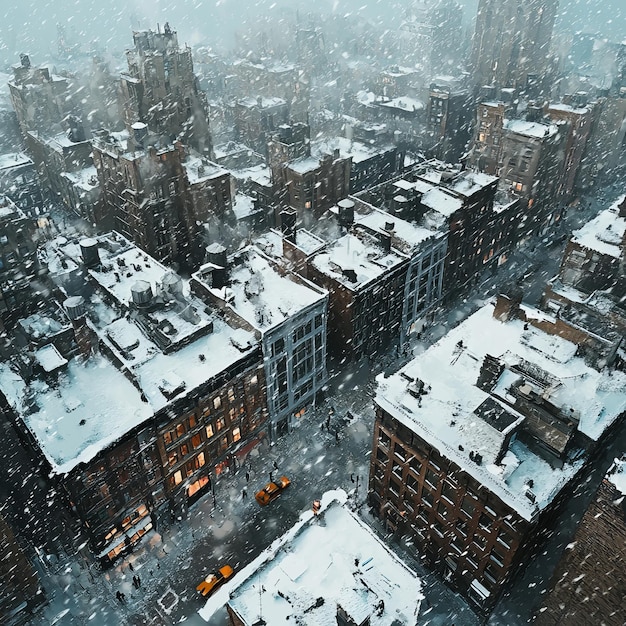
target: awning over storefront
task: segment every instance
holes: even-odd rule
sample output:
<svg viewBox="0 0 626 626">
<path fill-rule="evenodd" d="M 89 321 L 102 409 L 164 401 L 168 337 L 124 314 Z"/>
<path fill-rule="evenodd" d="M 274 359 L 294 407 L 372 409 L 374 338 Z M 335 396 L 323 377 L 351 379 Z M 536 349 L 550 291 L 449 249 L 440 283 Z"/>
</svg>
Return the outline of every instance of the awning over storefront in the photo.
<svg viewBox="0 0 626 626">
<path fill-rule="evenodd" d="M 139 523 L 133 526 L 123 533 L 112 540 L 98 555 L 99 559 L 106 557 L 109 553 L 114 552 L 119 553 L 123 547 L 122 545 L 128 540 L 131 544 L 136 542 L 142 536 L 152 529 L 152 520 L 150 515 L 146 515 Z"/>
</svg>

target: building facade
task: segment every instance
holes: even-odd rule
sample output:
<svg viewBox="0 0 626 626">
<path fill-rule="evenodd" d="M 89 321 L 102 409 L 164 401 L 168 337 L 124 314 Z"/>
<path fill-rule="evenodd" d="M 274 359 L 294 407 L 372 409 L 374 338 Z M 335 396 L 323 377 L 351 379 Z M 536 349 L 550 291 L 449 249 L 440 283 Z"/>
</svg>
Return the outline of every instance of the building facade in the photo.
<svg viewBox="0 0 626 626">
<path fill-rule="evenodd" d="M 497 302 L 478 311 L 420 357 L 390 376 L 379 376 L 375 401 L 376 419 L 370 469 L 369 501 L 391 531 L 410 538 L 425 561 L 481 610 L 489 611 L 506 585 L 537 549 L 564 499 L 569 496 L 589 455 L 600 445 L 609 431 L 624 415 L 626 402 L 610 408 L 611 400 L 594 404 L 604 393 L 602 379 L 617 377 L 620 389 L 626 382 L 619 360 L 610 361 L 611 373 L 600 370 L 613 344 L 574 324 L 551 318 L 502 295 Z M 579 394 L 580 383 L 568 377 L 581 367 L 586 370 L 591 386 Z"/>
</svg>

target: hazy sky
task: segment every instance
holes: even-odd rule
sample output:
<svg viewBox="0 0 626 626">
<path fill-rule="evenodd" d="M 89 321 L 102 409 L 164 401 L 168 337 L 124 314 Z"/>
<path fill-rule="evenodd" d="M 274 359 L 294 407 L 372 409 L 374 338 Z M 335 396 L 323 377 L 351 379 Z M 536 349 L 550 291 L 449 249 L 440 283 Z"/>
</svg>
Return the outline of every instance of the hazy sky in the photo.
<svg viewBox="0 0 626 626">
<path fill-rule="evenodd" d="M 88 42 L 97 42 L 100 48 L 121 49 L 131 45 L 131 24 L 139 19 L 142 27 L 154 27 L 167 21 L 179 32 L 179 39 L 190 44 L 223 40 L 229 41 L 232 34 L 240 24 L 242 17 L 262 13 L 272 13 L 279 19 L 283 6 L 300 7 L 304 15 L 307 6 L 314 6 L 316 11 L 333 11 L 340 14 L 357 12 L 372 19 L 379 19 L 388 27 L 401 20 L 402 8 L 408 4 L 408 0 L 317 0 L 313 3 L 309 0 L 0 0 L 0 63 L 17 62 L 17 52 L 27 51 L 34 55 L 35 62 L 56 49 L 56 23 L 64 23 L 70 36 Z M 626 0 L 561 0 L 560 28 L 568 31 L 579 30 L 598 32 L 616 41 L 626 37 Z M 460 0 L 466 11 L 466 22 L 470 21 L 475 13 L 478 0 Z"/>
</svg>

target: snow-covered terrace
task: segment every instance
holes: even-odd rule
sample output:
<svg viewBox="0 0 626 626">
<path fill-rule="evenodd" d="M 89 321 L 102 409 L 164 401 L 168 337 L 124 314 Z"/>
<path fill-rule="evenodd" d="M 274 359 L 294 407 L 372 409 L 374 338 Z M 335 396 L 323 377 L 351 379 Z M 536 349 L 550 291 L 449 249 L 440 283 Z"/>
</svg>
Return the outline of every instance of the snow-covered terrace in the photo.
<svg viewBox="0 0 626 626">
<path fill-rule="evenodd" d="M 439 188 L 434 188 L 424 193 L 421 200 L 422 204 L 448 218 L 463 206 L 463 201 Z"/>
<path fill-rule="evenodd" d="M 323 494 L 321 513 L 317 519 L 309 512 L 303 514 L 297 524 L 240 573 L 236 574 L 231 584 L 221 589 L 199 613 L 206 620 L 220 603 L 227 601 L 231 610 L 247 624 L 254 624 L 262 616 L 266 623 L 275 626 L 298 624 L 305 626 L 329 626 L 337 624 L 337 609 L 339 605 L 356 623 L 363 623 L 369 616 L 371 626 L 391 626 L 397 624 L 415 624 L 423 597 L 422 584 L 416 573 L 409 568 L 379 540 L 367 526 L 346 508 L 346 493 L 339 491 Z"/>
<path fill-rule="evenodd" d="M 588 249 L 596 251 L 604 255 L 620 258 L 622 254 L 622 244 L 626 227 L 626 219 L 619 216 L 619 206 L 625 200 L 626 196 L 620 196 L 610 208 L 601 212 L 592 220 L 579 229 L 573 232 L 572 241 Z"/>
<path fill-rule="evenodd" d="M 402 264 L 408 260 L 406 256 L 393 250 L 387 252 L 370 237 L 361 237 L 348 233 L 330 245 L 323 251 L 314 256 L 312 260 L 312 265 L 321 272 L 333 278 L 351 290 L 359 290 L 368 283 Z M 356 281 L 352 281 L 347 275 L 352 269 L 356 274 Z"/>
<path fill-rule="evenodd" d="M 298 283 L 289 274 L 283 275 L 272 266 L 267 258 L 253 248 L 249 248 L 241 257 L 242 264 L 233 264 L 230 270 L 229 286 L 219 289 L 210 289 L 216 296 L 225 301 L 244 319 L 252 326 L 264 332 L 281 324 L 287 319 L 298 314 L 308 307 L 325 299 L 327 295 L 318 288 Z M 198 281 L 202 282 L 202 272 L 193 275 Z"/>
<path fill-rule="evenodd" d="M 511 444 L 498 466 L 494 462 L 508 431 L 524 419 L 507 405 L 508 389 L 523 377 L 508 369 L 524 360 L 540 367 L 554 380 L 548 389 L 549 401 L 581 418 L 577 429 L 595 441 L 626 409 L 626 375 L 617 371 L 596 371 L 575 355 L 578 346 L 559 337 L 545 333 L 519 320 L 501 322 L 493 317 L 494 304 L 488 304 L 450 332 L 432 347 L 392 376 L 379 375 L 375 402 L 488 488 L 527 520 L 551 502 L 559 491 L 580 469 L 584 461 L 566 462 L 561 469 L 554 468 L 517 439 Z M 507 366 L 491 395 L 475 386 L 486 354 L 502 359 Z M 522 307 L 528 319 L 537 318 L 547 322 L 555 321 L 544 313 L 529 307 Z M 427 392 L 418 399 L 411 391 L 411 380 L 423 380 Z M 534 505 L 526 495 L 529 480 L 533 481 Z M 470 452 L 479 453 L 483 459 L 480 465 L 469 459 Z"/>
</svg>

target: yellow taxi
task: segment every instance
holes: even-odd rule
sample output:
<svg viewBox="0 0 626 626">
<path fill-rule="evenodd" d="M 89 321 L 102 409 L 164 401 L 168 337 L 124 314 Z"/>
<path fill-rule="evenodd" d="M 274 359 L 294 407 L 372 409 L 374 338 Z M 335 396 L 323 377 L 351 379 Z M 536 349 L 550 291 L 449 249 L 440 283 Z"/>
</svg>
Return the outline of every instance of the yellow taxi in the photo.
<svg viewBox="0 0 626 626">
<path fill-rule="evenodd" d="M 204 596 L 211 594 L 216 588 L 232 576 L 234 570 L 230 565 L 226 565 L 219 569 L 217 573 L 211 573 L 197 586 L 197 590 Z"/>
<path fill-rule="evenodd" d="M 269 483 L 261 490 L 255 494 L 256 501 L 262 506 L 267 505 L 282 493 L 282 491 L 290 485 L 290 480 L 286 476 L 282 476 L 275 481 Z"/>
</svg>

